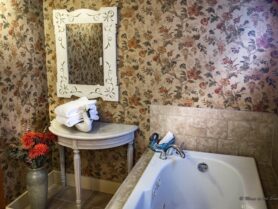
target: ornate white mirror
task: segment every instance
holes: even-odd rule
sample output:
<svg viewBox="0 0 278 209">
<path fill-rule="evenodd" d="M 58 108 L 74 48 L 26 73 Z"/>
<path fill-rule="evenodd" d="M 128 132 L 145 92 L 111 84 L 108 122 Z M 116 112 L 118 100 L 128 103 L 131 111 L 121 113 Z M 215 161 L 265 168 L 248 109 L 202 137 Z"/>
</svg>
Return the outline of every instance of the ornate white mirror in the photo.
<svg viewBox="0 0 278 209">
<path fill-rule="evenodd" d="M 116 63 L 116 35 L 117 13 L 117 7 L 108 7 L 99 9 L 98 11 L 86 9 L 81 9 L 70 12 L 66 10 L 53 10 L 53 19 L 55 31 L 57 66 L 57 96 L 69 98 L 73 95 L 78 97 L 85 96 L 89 98 L 95 98 L 100 97 L 108 101 L 118 101 L 119 97 L 118 93 Z"/>
</svg>

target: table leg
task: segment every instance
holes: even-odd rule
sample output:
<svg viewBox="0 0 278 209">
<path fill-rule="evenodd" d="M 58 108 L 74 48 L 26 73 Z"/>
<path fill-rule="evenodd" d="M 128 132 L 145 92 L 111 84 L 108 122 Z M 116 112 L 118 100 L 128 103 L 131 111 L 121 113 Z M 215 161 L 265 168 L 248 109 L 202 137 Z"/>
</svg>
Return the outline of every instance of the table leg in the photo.
<svg viewBox="0 0 278 209">
<path fill-rule="evenodd" d="M 59 150 L 60 164 L 61 180 L 62 186 L 65 187 L 66 185 L 66 180 L 65 165 L 65 158 L 64 147 L 60 145 L 59 146 Z"/>
<path fill-rule="evenodd" d="M 128 143 L 127 158 L 127 166 L 128 172 L 130 172 L 133 166 L 133 154 L 134 152 L 133 141 L 129 143 Z"/>
<path fill-rule="evenodd" d="M 73 150 L 74 154 L 74 170 L 75 178 L 76 194 L 76 205 L 78 209 L 81 209 L 81 169 L 80 156 L 78 148 Z"/>
</svg>

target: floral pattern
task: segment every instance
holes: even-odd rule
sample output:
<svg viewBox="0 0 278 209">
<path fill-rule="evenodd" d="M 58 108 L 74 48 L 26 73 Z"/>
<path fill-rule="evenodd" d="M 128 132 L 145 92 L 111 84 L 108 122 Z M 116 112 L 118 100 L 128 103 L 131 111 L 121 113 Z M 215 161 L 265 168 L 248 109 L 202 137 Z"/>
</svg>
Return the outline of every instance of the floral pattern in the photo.
<svg viewBox="0 0 278 209">
<path fill-rule="evenodd" d="M 100 60 L 103 56 L 103 52 L 102 45 L 103 42 L 102 37 L 102 24 L 101 23 L 97 24 L 67 24 L 67 39 L 69 74 L 69 84 L 96 85 L 104 85 L 104 80 L 103 65 L 100 65 Z M 81 59 L 84 62 L 80 62 Z"/>
<path fill-rule="evenodd" d="M 56 97 L 56 69 L 54 33 L 52 25 L 52 10 L 60 8 L 71 10 L 82 8 L 96 9 L 107 6 L 118 6 L 120 21 L 118 25 L 117 47 L 118 59 L 118 77 L 120 88 L 120 101 L 116 103 L 99 100 L 98 104 L 101 120 L 138 125 L 140 129 L 136 136 L 136 157 L 138 158 L 144 150 L 148 142 L 150 121 L 149 110 L 149 104 L 174 105 L 207 108 L 244 110 L 260 112 L 278 112 L 278 91 L 277 87 L 278 77 L 278 3 L 271 0 L 202 0 L 198 1 L 188 0 L 165 1 L 161 0 L 152 1 L 148 0 L 129 1 L 119 0 L 85 1 L 62 0 L 58 1 L 46 0 L 44 4 L 45 28 L 49 96 L 51 117 L 54 117 L 53 111 L 56 106 L 69 100 Z M 116 149 L 112 151 L 84 152 L 82 159 L 82 173 L 100 178 L 121 181 L 125 176 L 125 162 L 118 160 L 120 156 L 125 156 L 125 149 Z M 115 176 L 115 167 L 120 168 Z M 55 162 L 59 159 L 55 156 Z M 116 165 L 111 163 L 117 161 Z"/>
<path fill-rule="evenodd" d="M 32 1 L 12 0 L 0 4 L 1 21 L 0 26 L 1 45 L 0 52 L 0 90 L 1 94 L 0 115 L 1 119 L 0 148 L 5 149 L 7 144 L 15 142 L 27 128 L 37 130 L 48 124 L 48 103 L 52 119 L 54 107 L 69 100 L 56 97 L 56 74 L 55 43 L 52 16 L 53 9 L 72 9 L 86 8 L 97 9 L 104 6 L 118 6 L 120 21 L 118 25 L 118 77 L 120 88 L 120 99 L 118 103 L 99 100 L 98 104 L 102 121 L 136 124 L 141 128 L 136 135 L 136 157 L 138 158 L 146 147 L 150 125 L 149 104 L 176 105 L 220 109 L 231 109 L 278 113 L 278 92 L 277 88 L 278 74 L 278 2 L 273 0 L 202 0 L 198 1 L 188 0 L 165 1 L 161 0 L 143 0 L 133 1 L 115 0 L 89 1 L 58 0 Z M 125 163 L 126 150 L 124 146 L 109 150 L 82 152 L 82 174 L 121 182 L 126 174 Z M 4 171 L 6 200 L 10 201 L 20 194 L 25 188 L 24 168 L 16 162 L 10 162 L 1 151 L 0 165 Z M 58 167 L 58 150 L 53 153 L 53 166 Z M 72 172 L 72 166 L 69 162 L 67 168 Z M 48 87 L 45 80 L 47 70 Z M 68 158 L 72 158 L 70 149 Z"/>
<path fill-rule="evenodd" d="M 26 130 L 28 128 L 33 130 L 37 130 L 45 127 L 49 123 L 46 74 L 45 61 L 43 25 L 42 2 L 39 0 L 29 1 L 14 0 L 10 1 L 0 1 L 0 13 L 1 17 L 0 24 L 0 93 L 1 100 L 0 105 L 0 165 L 4 175 L 6 203 L 9 202 L 26 190 L 25 177 L 25 166 L 19 162 L 10 159 L 5 155 L 5 151 L 10 143 L 16 143 Z"/>
</svg>

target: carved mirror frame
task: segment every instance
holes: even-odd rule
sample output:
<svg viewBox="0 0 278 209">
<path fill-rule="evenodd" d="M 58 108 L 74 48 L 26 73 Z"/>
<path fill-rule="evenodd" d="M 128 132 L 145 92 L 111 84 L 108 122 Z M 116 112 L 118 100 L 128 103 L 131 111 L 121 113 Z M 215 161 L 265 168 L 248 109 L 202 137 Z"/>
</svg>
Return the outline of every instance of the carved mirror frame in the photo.
<svg viewBox="0 0 278 209">
<path fill-rule="evenodd" d="M 62 97 L 69 98 L 73 95 L 78 97 L 85 96 L 89 98 L 95 98 L 100 97 L 107 101 L 118 101 L 119 97 L 117 81 L 116 62 L 116 35 L 117 13 L 117 7 L 104 7 L 97 11 L 88 9 L 80 9 L 70 12 L 66 10 L 53 10 L 53 20 L 55 31 L 57 66 L 57 96 Z M 68 64 L 67 43 L 66 24 L 87 24 L 89 23 L 102 23 L 103 33 L 103 59 L 104 81 L 104 85 L 88 85 L 70 84 L 69 81 Z"/>
</svg>

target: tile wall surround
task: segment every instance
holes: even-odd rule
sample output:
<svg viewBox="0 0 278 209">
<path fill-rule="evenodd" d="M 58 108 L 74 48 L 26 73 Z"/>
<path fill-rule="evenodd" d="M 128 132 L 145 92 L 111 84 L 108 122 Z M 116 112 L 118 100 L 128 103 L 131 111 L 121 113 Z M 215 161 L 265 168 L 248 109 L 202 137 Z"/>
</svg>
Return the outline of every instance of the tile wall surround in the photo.
<svg viewBox="0 0 278 209">
<path fill-rule="evenodd" d="M 278 121 L 276 121 L 276 124 L 274 134 L 273 150 L 273 155 L 272 162 L 273 168 L 277 176 L 277 180 L 278 178 Z"/>
<path fill-rule="evenodd" d="M 107 6 L 118 6 L 119 21 L 117 30 L 118 80 L 120 92 L 120 102 L 107 102 L 98 100 L 101 121 L 134 124 L 140 126 L 136 136 L 136 158 L 140 157 L 147 145 L 150 132 L 150 119 L 149 106 L 153 104 L 186 106 L 216 109 L 233 109 L 246 111 L 278 113 L 278 90 L 277 86 L 278 80 L 277 70 L 278 54 L 277 42 L 278 30 L 278 4 L 273 0 L 202 0 L 198 1 L 188 0 L 166 1 L 136 0 L 44 0 L 43 5 L 45 39 L 46 61 L 50 107 L 50 118 L 54 117 L 53 111 L 56 106 L 70 100 L 56 97 L 56 61 L 54 31 L 52 20 L 52 9 L 63 9 L 72 10 L 82 8 L 96 9 Z M 201 117 L 195 122 L 198 128 L 193 127 L 192 132 L 199 136 L 196 143 L 197 136 L 187 136 L 187 146 L 201 150 L 217 151 L 220 147 L 224 153 L 250 155 L 261 152 L 266 153 L 272 148 L 269 140 L 256 139 L 256 124 L 244 121 L 220 123 L 217 119 L 210 121 L 209 127 L 204 127 L 205 123 Z M 118 148 L 107 151 L 89 152 L 82 152 L 82 174 L 104 179 L 120 182 L 125 178 L 125 149 Z M 260 159 L 264 162 L 271 162 L 269 153 Z M 54 156 L 55 165 L 59 166 L 57 152 Z M 70 163 L 66 166 L 69 172 L 74 171 Z M 72 160 L 72 154 L 68 150 L 68 161 Z M 242 143 L 237 143 L 235 138 L 242 137 Z M 262 133 L 262 138 L 267 137 L 267 133 Z M 222 132 L 228 124 L 230 128 Z M 250 128 L 249 135 L 244 134 Z M 255 140 L 248 139 L 253 135 Z M 260 148 L 255 146 L 259 144 Z"/>
<path fill-rule="evenodd" d="M 150 110 L 150 132 L 158 132 L 161 136 L 165 135 L 168 131 L 172 131 L 176 137 L 178 145 L 183 143 L 184 149 L 233 155 L 247 156 L 254 157 L 258 163 L 271 165 L 274 151 L 273 145 L 276 141 L 274 132 L 277 128 L 277 117 L 275 114 L 250 112 L 230 110 L 223 110 L 173 106 L 151 105 Z"/>
</svg>

